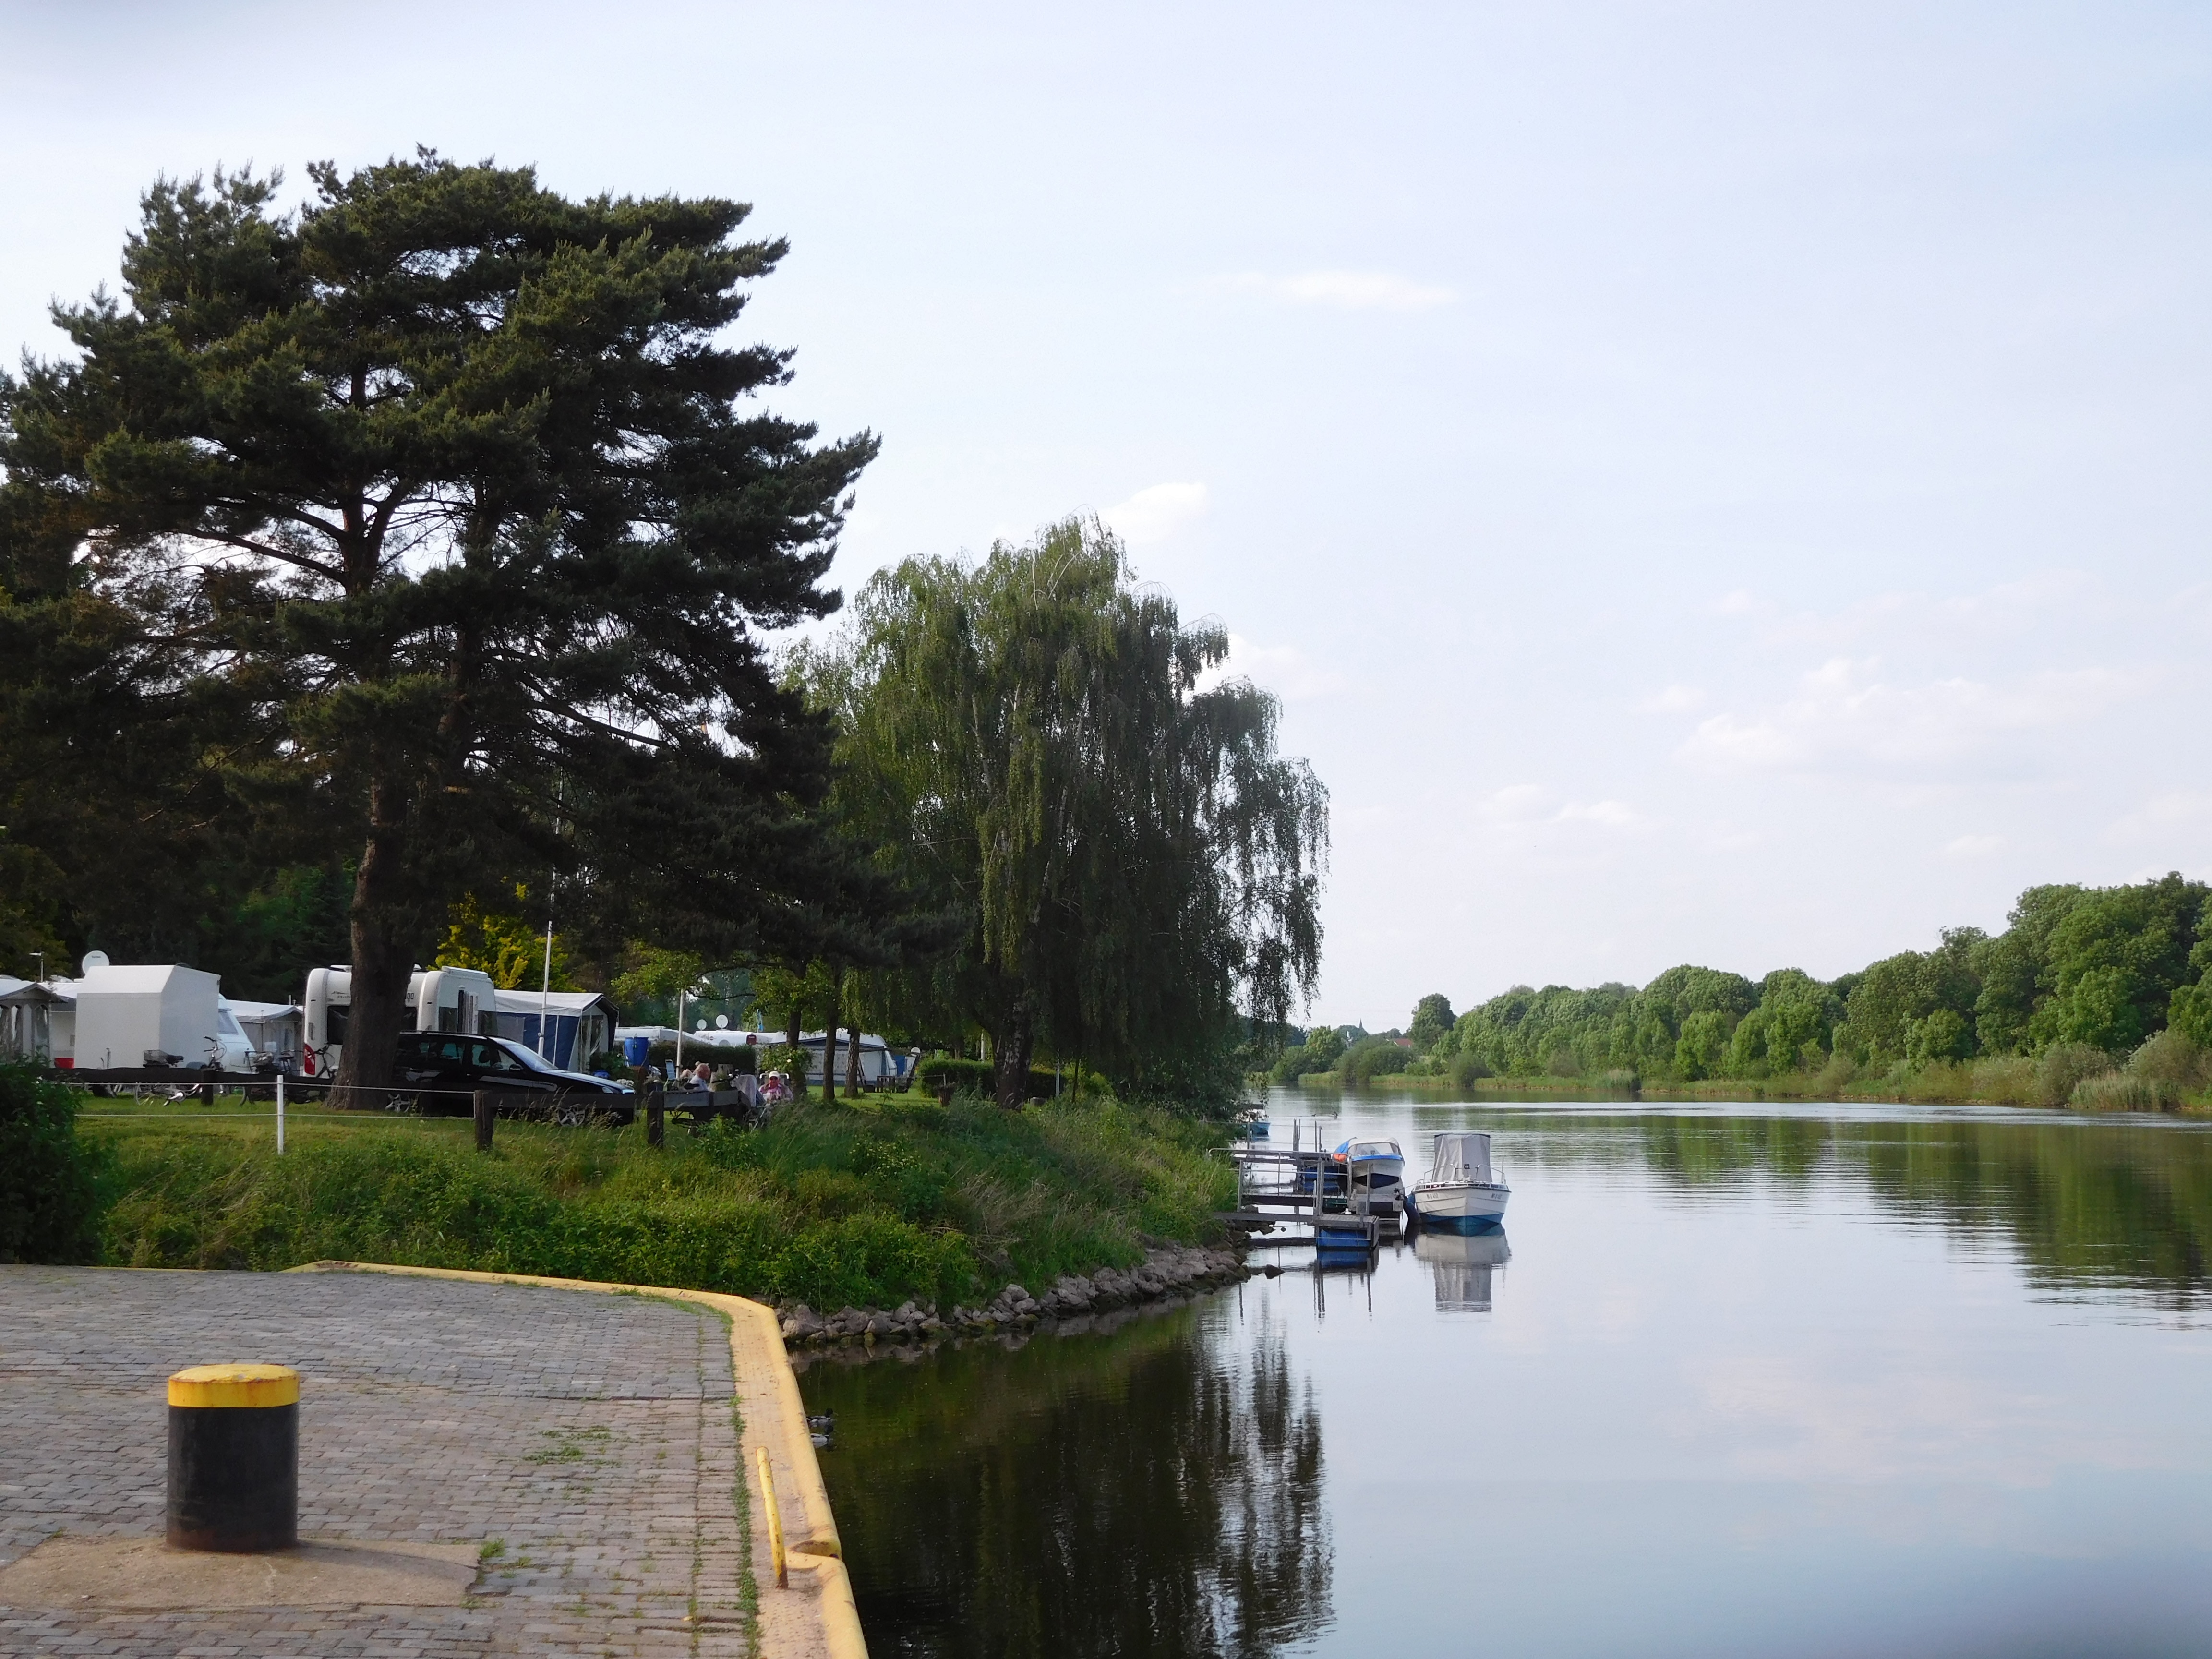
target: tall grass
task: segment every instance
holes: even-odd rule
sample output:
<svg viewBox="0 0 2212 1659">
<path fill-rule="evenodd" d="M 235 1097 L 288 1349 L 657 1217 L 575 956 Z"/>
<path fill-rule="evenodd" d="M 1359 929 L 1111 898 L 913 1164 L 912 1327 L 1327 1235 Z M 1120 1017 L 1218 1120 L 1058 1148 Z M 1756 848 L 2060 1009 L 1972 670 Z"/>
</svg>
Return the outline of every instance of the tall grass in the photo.
<svg viewBox="0 0 2212 1659">
<path fill-rule="evenodd" d="M 649 1149 L 641 1132 L 502 1123 L 489 1156 L 444 1125 L 295 1120 L 289 1150 L 280 1159 L 266 1137 L 127 1121 L 91 1129 L 114 1148 L 118 1175 L 102 1236 L 106 1260 L 131 1266 L 272 1268 L 337 1257 L 702 1288 L 824 1307 L 894 1305 L 910 1297 L 949 1304 L 1013 1278 L 1027 1282 L 1140 1260 L 1147 1240 L 1202 1241 L 1234 1195 L 1227 1164 L 1208 1155 L 1219 1133 L 1173 1116 L 1105 1103 L 1006 1113 L 969 1098 L 951 1106 L 898 1100 L 791 1108 L 763 1130 L 672 1131 L 664 1150 Z"/>
</svg>

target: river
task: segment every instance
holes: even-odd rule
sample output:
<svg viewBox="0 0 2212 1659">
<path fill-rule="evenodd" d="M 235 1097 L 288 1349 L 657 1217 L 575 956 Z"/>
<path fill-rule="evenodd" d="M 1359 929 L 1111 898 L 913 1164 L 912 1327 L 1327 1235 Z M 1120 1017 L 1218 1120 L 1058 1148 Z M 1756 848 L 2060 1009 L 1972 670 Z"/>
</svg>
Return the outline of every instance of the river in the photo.
<svg viewBox="0 0 2212 1659">
<path fill-rule="evenodd" d="M 1281 1141 L 1293 1113 L 1334 1112 L 1327 1134 L 1393 1133 L 1414 1169 L 1438 1128 L 1489 1128 L 1513 1194 L 1503 1237 L 1385 1246 L 1371 1271 L 1313 1273 L 1310 1251 L 1255 1251 L 1285 1273 L 1107 1330 L 946 1349 L 915 1361 L 816 1364 L 802 1380 L 810 1410 L 836 1413 L 836 1442 L 822 1459 L 874 1656 L 1146 1655 L 1852 1656 L 2203 1656 L 2212 1647 L 2212 1129 L 2198 1124 L 1986 1109 L 1704 1104 L 1446 1105 L 1279 1092 L 1271 1104 Z"/>
</svg>

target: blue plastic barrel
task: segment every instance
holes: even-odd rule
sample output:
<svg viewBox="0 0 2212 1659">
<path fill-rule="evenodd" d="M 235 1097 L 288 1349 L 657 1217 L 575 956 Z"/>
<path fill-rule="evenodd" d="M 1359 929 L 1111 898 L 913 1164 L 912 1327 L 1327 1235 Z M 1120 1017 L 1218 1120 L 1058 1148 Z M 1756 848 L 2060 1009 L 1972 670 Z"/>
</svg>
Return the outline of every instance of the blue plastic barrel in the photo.
<svg viewBox="0 0 2212 1659">
<path fill-rule="evenodd" d="M 626 1063 L 633 1066 L 643 1066 L 648 1061 L 650 1051 L 650 1038 L 643 1036 L 632 1036 L 622 1039 Z"/>
</svg>

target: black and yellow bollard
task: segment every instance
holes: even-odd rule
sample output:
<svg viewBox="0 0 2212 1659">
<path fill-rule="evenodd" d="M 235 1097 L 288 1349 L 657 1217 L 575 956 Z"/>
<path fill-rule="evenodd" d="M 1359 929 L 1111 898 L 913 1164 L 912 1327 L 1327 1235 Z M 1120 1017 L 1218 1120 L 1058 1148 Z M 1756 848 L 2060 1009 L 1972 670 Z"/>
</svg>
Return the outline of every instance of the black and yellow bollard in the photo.
<svg viewBox="0 0 2212 1659">
<path fill-rule="evenodd" d="M 297 1545 L 298 1375 L 288 1366 L 257 1364 L 200 1365 L 175 1373 L 168 1381 L 168 1468 L 167 1543 L 173 1549 L 252 1553 L 288 1548 Z"/>
</svg>

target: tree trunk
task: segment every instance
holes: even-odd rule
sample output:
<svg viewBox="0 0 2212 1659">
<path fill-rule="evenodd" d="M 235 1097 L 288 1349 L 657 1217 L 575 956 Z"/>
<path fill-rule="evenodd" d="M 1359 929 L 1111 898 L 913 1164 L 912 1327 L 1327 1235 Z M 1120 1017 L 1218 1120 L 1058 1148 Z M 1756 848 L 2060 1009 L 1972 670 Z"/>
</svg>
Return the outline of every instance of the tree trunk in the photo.
<svg viewBox="0 0 2212 1659">
<path fill-rule="evenodd" d="M 993 1043 L 996 1066 L 997 1103 L 1005 1109 L 1020 1110 L 1027 1097 L 1029 1064 L 1033 1047 L 1032 1009 L 1025 996 L 1011 1010 L 1004 1029 Z"/>
<path fill-rule="evenodd" d="M 350 1008 L 339 1074 L 334 1082 L 333 1105 L 366 1109 L 386 1104 L 398 1036 L 410 1025 L 405 995 L 415 956 L 414 943 L 403 928 L 406 908 L 397 900 L 398 852 L 392 838 L 371 835 L 358 872 L 351 911 Z"/>
<path fill-rule="evenodd" d="M 823 1099 L 826 1103 L 835 1099 L 836 1041 L 842 1015 L 841 1000 L 841 975 L 834 966 L 830 972 L 830 988 L 824 1035 Z"/>
<path fill-rule="evenodd" d="M 857 1025 L 849 1030 L 847 1066 L 847 1096 L 849 1100 L 858 1098 L 861 1092 L 862 1070 L 860 1032 Z"/>
</svg>

